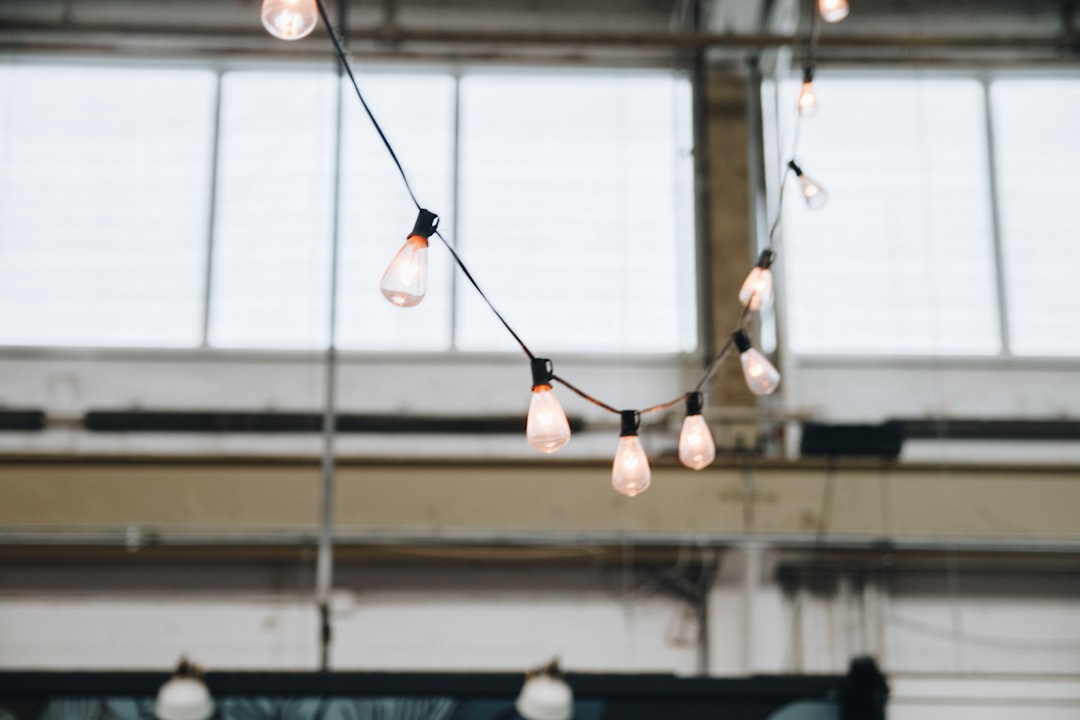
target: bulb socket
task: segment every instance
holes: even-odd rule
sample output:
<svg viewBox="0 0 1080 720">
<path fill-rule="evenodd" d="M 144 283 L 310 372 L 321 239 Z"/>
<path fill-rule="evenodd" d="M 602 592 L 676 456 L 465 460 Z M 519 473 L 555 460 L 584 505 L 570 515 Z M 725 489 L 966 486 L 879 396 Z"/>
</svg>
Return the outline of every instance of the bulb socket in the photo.
<svg viewBox="0 0 1080 720">
<path fill-rule="evenodd" d="M 749 339 L 744 331 L 740 329 L 732 333 L 731 337 L 738 352 L 741 354 L 749 350 L 752 346 Z"/>
<path fill-rule="evenodd" d="M 803 68 L 803 83 L 809 83 L 813 81 L 814 74 L 814 70 L 813 66 L 808 65 Z"/>
<path fill-rule="evenodd" d="M 765 249 L 760 255 L 756 263 L 756 267 L 763 269 L 769 269 L 775 260 L 776 255 L 774 251 L 770 249 Z"/>
<path fill-rule="evenodd" d="M 420 236 L 426 239 L 431 237 L 436 231 L 439 223 L 439 219 L 437 215 L 425 209 L 420 209 L 413 229 L 409 236 Z"/>
<path fill-rule="evenodd" d="M 620 437 L 624 437 L 637 436 L 640 425 L 640 413 L 635 410 L 624 410 L 620 412 L 621 420 L 621 426 Z"/>
<path fill-rule="evenodd" d="M 533 358 L 531 361 L 531 368 L 534 387 L 538 385 L 550 385 L 553 378 L 553 365 L 550 359 L 542 358 Z"/>
<path fill-rule="evenodd" d="M 790 160 L 787 165 L 793 172 L 797 177 L 801 177 L 803 175 L 803 171 L 799 165 L 793 160 Z"/>
<path fill-rule="evenodd" d="M 692 392 L 687 394 L 686 404 L 688 416 L 701 415 L 703 408 L 703 394 L 700 392 Z"/>
</svg>

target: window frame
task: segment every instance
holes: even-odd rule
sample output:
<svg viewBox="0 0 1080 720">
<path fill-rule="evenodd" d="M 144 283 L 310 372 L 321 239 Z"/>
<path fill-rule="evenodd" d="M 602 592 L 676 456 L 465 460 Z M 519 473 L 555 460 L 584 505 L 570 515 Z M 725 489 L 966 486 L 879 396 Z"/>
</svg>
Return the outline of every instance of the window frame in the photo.
<svg viewBox="0 0 1080 720">
<path fill-rule="evenodd" d="M 207 60 L 134 55 L 122 58 L 75 55 L 2 54 L 0 62 L 22 65 L 65 67 L 77 64 L 100 68 L 124 68 L 136 64 L 141 68 L 210 70 L 214 75 L 213 124 L 209 151 L 211 172 L 207 185 L 208 200 L 207 227 L 202 243 L 205 256 L 201 285 L 199 343 L 193 346 L 129 346 L 0 344 L 0 356 L 14 352 L 22 357 L 39 351 L 42 357 L 55 357 L 67 353 L 74 357 L 97 356 L 187 358 L 263 357 L 270 358 L 322 357 L 328 348 L 322 346 L 307 348 L 235 347 L 211 345 L 209 338 L 213 308 L 213 282 L 220 157 L 223 76 L 230 72 L 266 71 L 307 73 L 318 71 L 333 73 L 337 63 L 299 58 Z M 682 77 L 692 84 L 692 73 L 669 68 L 594 66 L 575 68 L 524 65 L 509 67 L 485 64 L 449 64 L 386 62 L 366 62 L 359 70 L 361 88 L 364 74 L 444 74 L 454 82 L 453 183 L 450 193 L 452 206 L 446 214 L 451 218 L 450 239 L 455 242 L 459 210 L 460 85 L 468 73 L 511 74 L 524 71 L 541 74 L 609 73 L 623 77 L 632 75 Z M 690 230 L 691 252 L 676 262 L 690 264 L 694 317 L 679 320 L 680 326 L 693 329 L 693 348 L 673 352 L 581 350 L 560 351 L 558 356 L 583 361 L 599 357 L 650 366 L 667 357 L 674 368 L 699 361 L 708 344 L 703 334 L 702 311 L 696 300 L 700 296 L 698 263 L 701 241 L 693 216 L 684 223 Z M 398 357 L 462 355 L 480 357 L 516 356 L 517 350 L 462 350 L 458 338 L 459 292 L 462 282 L 457 267 L 450 267 L 450 339 L 447 348 L 436 350 L 371 350 L 335 347 L 339 358 L 361 360 L 365 357 Z M 339 145 L 332 163 L 339 174 L 342 161 Z M 695 212 L 694 187 L 690 188 L 690 200 L 684 204 Z M 340 311 L 341 290 L 338 286 L 337 305 Z M 341 202 L 339 190 L 333 204 Z M 342 267 L 336 269 L 340 284 Z"/>
</svg>

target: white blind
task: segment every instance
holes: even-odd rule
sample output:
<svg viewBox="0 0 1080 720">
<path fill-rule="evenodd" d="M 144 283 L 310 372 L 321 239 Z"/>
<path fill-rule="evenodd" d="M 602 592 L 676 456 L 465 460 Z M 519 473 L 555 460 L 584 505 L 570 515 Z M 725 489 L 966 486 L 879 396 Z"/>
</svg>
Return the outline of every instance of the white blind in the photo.
<svg viewBox="0 0 1080 720">
<path fill-rule="evenodd" d="M 325 347 L 328 338 L 329 246 L 333 197 L 334 127 L 336 76 L 328 72 L 238 72 L 223 75 L 216 223 L 209 340 L 212 345 L 230 347 L 308 348 Z"/>
<path fill-rule="evenodd" d="M 1077 269 L 1080 265 L 1080 200 L 1077 193 L 1080 164 L 1080 78 L 1056 79 L 1022 78 L 995 80 L 991 86 L 1002 239 L 1005 258 L 1011 346 L 1016 354 L 1080 356 L 1080 284 L 1077 280 Z"/>
<path fill-rule="evenodd" d="M 401 181 L 397 171 L 346 79 L 342 91 L 346 109 L 342 164 L 339 344 L 343 347 L 376 350 L 445 350 L 450 347 L 452 307 L 451 277 L 456 270 L 437 238 L 433 238 L 429 252 L 428 292 L 419 306 L 402 309 L 387 302 L 378 287 L 382 274 L 412 228 L 417 211 Z M 449 235 L 452 231 L 452 200 L 454 180 L 454 79 L 446 73 L 365 73 L 358 77 L 362 89 L 403 164 L 420 201 L 440 217 L 440 227 Z"/>
<path fill-rule="evenodd" d="M 536 351 L 669 352 L 691 349 L 695 343 L 689 85 L 668 75 L 574 73 L 506 74 L 472 73 L 461 81 L 461 250 L 487 292 Z M 472 350 L 508 350 L 517 348 L 469 286 L 459 282 L 458 326 L 460 347 Z"/>
<path fill-rule="evenodd" d="M 829 191 L 829 204 L 820 211 L 807 210 L 795 178 L 789 178 L 785 199 L 785 236 L 781 256 L 787 280 L 790 345 L 797 353 L 910 354 L 993 354 L 999 350 L 983 95 L 977 80 L 914 76 L 861 78 L 820 75 L 817 81 L 818 113 L 802 123 L 799 159 L 805 171 Z M 794 109 L 797 85 L 785 91 Z"/>
<path fill-rule="evenodd" d="M 213 115 L 214 77 L 210 71 L 0 64 L 0 344 L 120 346 L 177 346 L 197 344 L 200 335 Z"/>
</svg>

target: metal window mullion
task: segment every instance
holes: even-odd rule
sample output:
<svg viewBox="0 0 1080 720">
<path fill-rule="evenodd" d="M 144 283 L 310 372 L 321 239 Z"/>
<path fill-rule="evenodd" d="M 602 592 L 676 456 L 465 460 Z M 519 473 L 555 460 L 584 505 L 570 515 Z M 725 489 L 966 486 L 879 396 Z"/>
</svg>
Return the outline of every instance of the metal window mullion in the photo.
<svg viewBox="0 0 1080 720">
<path fill-rule="evenodd" d="M 218 70 L 216 74 L 214 108 L 214 119 L 212 128 L 208 211 L 207 216 L 206 253 L 204 268 L 203 306 L 200 347 L 209 347 L 209 329 L 213 288 L 214 259 L 217 210 L 217 191 L 219 171 L 220 140 L 221 134 L 223 70 Z"/>
<path fill-rule="evenodd" d="M 452 143 L 452 191 L 451 204 L 450 241 L 460 248 L 459 222 L 460 208 L 460 124 L 461 68 L 455 68 L 452 76 L 454 81 Z M 458 272 L 453 267 L 450 278 L 450 351 L 458 351 L 458 315 L 459 311 L 458 294 Z"/>
<path fill-rule="evenodd" d="M 991 83 L 989 75 L 982 75 L 982 82 L 987 155 L 988 191 L 991 210 L 991 229 L 997 302 L 998 323 L 1001 345 L 1000 355 L 1012 356 L 1008 306 L 1007 283 L 1004 262 L 1004 252 L 1001 227 L 1000 192 L 997 179 L 998 175 L 991 96 Z"/>
</svg>

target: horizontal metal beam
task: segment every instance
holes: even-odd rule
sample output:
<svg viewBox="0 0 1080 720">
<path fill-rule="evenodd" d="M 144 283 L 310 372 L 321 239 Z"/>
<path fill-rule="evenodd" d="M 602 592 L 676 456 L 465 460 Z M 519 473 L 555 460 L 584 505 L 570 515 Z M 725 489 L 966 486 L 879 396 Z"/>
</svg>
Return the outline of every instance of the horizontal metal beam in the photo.
<svg viewBox="0 0 1080 720">
<path fill-rule="evenodd" d="M 377 26 L 349 29 L 350 41 L 353 45 L 368 43 L 398 49 L 411 45 L 431 45 L 530 48 L 608 48 L 640 51 L 644 49 L 675 49 L 688 50 L 721 49 L 756 51 L 794 45 L 802 38 L 784 34 L 641 31 L 584 31 L 509 29 L 501 30 L 457 28 L 389 28 Z M 178 41 L 189 39 L 227 49 L 261 47 L 274 50 L 283 56 L 331 55 L 330 42 L 321 38 L 290 44 L 277 42 L 253 24 L 250 30 L 192 25 L 131 23 L 94 23 L 62 24 L 50 22 L 24 22 L 0 30 L 0 50 L 10 50 L 57 43 Z M 1025 35 L 977 35 L 952 33 L 915 35 L 876 34 L 826 35 L 819 39 L 818 52 L 823 56 L 842 51 L 863 50 L 878 54 L 898 51 L 943 50 L 977 52 L 1023 51 L 1076 56 L 1068 35 L 1041 36 Z"/>
</svg>

